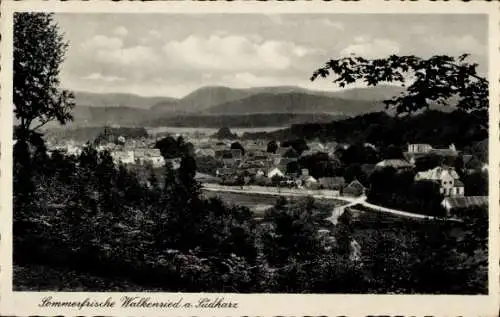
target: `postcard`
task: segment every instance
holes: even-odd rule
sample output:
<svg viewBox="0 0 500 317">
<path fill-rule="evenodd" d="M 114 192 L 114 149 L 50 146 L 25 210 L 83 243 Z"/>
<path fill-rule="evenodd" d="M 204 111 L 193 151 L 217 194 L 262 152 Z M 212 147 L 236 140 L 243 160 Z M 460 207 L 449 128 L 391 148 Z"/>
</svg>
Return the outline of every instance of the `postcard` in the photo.
<svg viewBox="0 0 500 317">
<path fill-rule="evenodd" d="M 489 2 L 321 1 L 267 2 L 241 1 L 75 2 L 9 1 L 1 3 L 1 87 L 0 314 L 11 316 L 53 315 L 124 316 L 495 316 L 499 313 L 499 71 L 500 7 Z"/>
</svg>

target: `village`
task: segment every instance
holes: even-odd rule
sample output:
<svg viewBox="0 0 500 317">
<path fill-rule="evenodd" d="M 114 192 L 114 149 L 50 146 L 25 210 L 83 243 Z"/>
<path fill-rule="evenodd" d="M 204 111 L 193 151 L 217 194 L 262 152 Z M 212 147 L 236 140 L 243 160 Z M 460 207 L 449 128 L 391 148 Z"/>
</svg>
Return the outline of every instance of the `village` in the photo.
<svg viewBox="0 0 500 317">
<path fill-rule="evenodd" d="M 484 162 L 477 162 L 471 154 L 461 152 L 452 144 L 445 148 L 435 148 L 429 144 L 408 144 L 401 158 L 382 159 L 376 162 L 360 162 L 339 168 L 342 153 L 351 150 L 354 145 L 331 142 L 313 141 L 298 143 L 263 140 L 229 139 L 197 133 L 193 135 L 176 135 L 175 137 L 190 145 L 191 154 L 196 157 L 197 167 L 196 179 L 206 187 L 212 190 L 221 190 L 233 188 L 243 191 L 254 191 L 270 193 L 302 195 L 321 195 L 331 197 L 349 197 L 353 198 L 365 196 L 372 186 L 367 180 L 373 172 L 389 168 L 395 171 L 397 175 L 406 172 L 413 172 L 415 185 L 424 182 L 436 184 L 436 194 L 442 197 L 441 206 L 445 208 L 448 214 L 454 209 L 488 205 L 487 195 L 469 195 L 466 187 L 460 176 L 477 173 L 488 174 L 488 165 Z M 120 135 L 112 142 L 105 142 L 97 146 L 98 151 L 109 151 L 116 166 L 121 165 L 143 170 L 150 168 L 160 173 L 167 164 L 174 170 L 180 167 L 181 157 L 165 157 L 159 148 L 154 148 L 159 136 L 144 138 L 126 138 Z M 48 141 L 49 150 L 58 150 L 69 155 L 79 155 L 85 145 L 71 140 L 60 142 Z M 377 153 L 381 150 L 371 143 L 366 143 L 361 146 L 369 152 Z M 432 160 L 439 159 L 423 171 L 421 162 Z"/>
</svg>

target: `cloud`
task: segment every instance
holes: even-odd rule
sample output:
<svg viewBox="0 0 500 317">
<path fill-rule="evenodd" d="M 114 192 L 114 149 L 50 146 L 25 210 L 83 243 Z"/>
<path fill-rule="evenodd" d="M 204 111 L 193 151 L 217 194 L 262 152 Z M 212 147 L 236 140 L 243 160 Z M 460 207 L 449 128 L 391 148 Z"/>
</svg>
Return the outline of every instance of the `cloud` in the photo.
<svg viewBox="0 0 500 317">
<path fill-rule="evenodd" d="M 320 23 L 327 27 L 336 28 L 334 29 L 340 30 L 344 30 L 344 24 L 340 22 L 329 20 L 331 19 L 325 18 L 320 20 Z"/>
<path fill-rule="evenodd" d="M 123 26 L 118 26 L 113 30 L 113 34 L 120 37 L 126 37 L 128 34 L 128 29 Z"/>
<path fill-rule="evenodd" d="M 163 47 L 163 51 L 171 62 L 179 64 L 182 67 L 188 67 L 196 69 L 241 71 L 250 70 L 283 70 L 289 68 L 295 59 L 299 59 L 314 52 L 312 49 L 289 42 L 269 40 L 264 42 L 258 37 L 235 35 L 226 36 L 214 35 L 207 37 L 201 37 L 192 35 L 180 41 L 173 41 L 166 43 Z"/>
<path fill-rule="evenodd" d="M 103 35 L 95 35 L 87 41 L 85 42 L 81 45 L 84 50 L 92 51 L 95 50 L 111 50 L 120 49 L 123 45 L 123 41 L 119 38 L 114 37 L 110 37 Z"/>
<path fill-rule="evenodd" d="M 116 65 L 127 68 L 150 66 L 153 63 L 158 63 L 161 61 L 159 56 L 152 47 L 144 45 L 139 45 L 127 47 L 123 47 L 123 41 L 116 37 L 108 37 L 104 35 L 96 35 L 81 45 L 82 50 L 84 51 L 85 55 L 92 59 L 93 63 L 97 62 L 108 65 Z"/>
<path fill-rule="evenodd" d="M 340 55 L 344 56 L 353 54 L 368 58 L 385 57 L 392 54 L 398 54 L 400 50 L 400 46 L 398 43 L 391 40 L 379 38 L 369 39 L 363 36 L 359 36 L 355 38 L 354 42 L 346 47 L 340 51 Z"/>
<path fill-rule="evenodd" d="M 152 37 L 153 38 L 159 38 L 161 37 L 161 33 L 159 31 L 155 30 L 149 30 L 148 32 L 148 36 Z"/>
<path fill-rule="evenodd" d="M 86 76 L 81 79 L 93 81 L 101 81 L 109 83 L 119 81 L 124 81 L 125 79 L 126 78 L 115 76 L 107 76 L 103 75 L 100 73 L 93 73 Z"/>
<path fill-rule="evenodd" d="M 103 62 L 111 64 L 117 64 L 126 67 L 145 66 L 160 62 L 160 58 L 153 48 L 147 46 L 141 45 L 136 46 L 113 50 L 96 52 L 96 58 Z"/>
<path fill-rule="evenodd" d="M 424 39 L 424 42 L 435 50 L 435 53 L 455 54 L 459 55 L 464 53 L 468 53 L 480 55 L 484 55 L 488 53 L 485 45 L 479 42 L 476 38 L 471 35 L 455 36 L 434 36 L 430 35 Z"/>
</svg>

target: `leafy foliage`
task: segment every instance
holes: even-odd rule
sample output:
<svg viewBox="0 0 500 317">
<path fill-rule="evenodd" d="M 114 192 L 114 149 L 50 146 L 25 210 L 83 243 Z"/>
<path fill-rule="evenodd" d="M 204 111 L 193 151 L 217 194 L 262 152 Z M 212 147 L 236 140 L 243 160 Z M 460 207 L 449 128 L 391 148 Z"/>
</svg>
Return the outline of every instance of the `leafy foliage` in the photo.
<svg viewBox="0 0 500 317">
<path fill-rule="evenodd" d="M 14 85 L 13 99 L 15 108 L 14 113 L 19 124 L 16 128 L 16 138 L 23 140 L 29 140 L 34 132 L 40 127 L 51 121 L 56 120 L 62 124 L 72 119 L 71 110 L 74 105 L 73 94 L 66 90 L 60 88 L 59 72 L 68 44 L 64 40 L 58 26 L 53 19 L 52 14 L 23 12 L 14 14 L 13 87 Z"/>
<path fill-rule="evenodd" d="M 241 154 L 243 155 L 245 154 L 245 150 L 243 146 L 241 145 L 242 144 L 236 141 L 231 144 L 230 149 L 234 149 L 239 150 L 237 149 L 241 150 Z"/>
<path fill-rule="evenodd" d="M 404 86 L 409 82 L 408 89 L 399 96 L 384 101 L 387 107 L 393 107 L 400 114 L 407 114 L 428 108 L 432 102 L 446 106 L 451 98 L 458 98 L 457 108 L 480 118 L 484 126 L 487 127 L 488 102 L 488 81 L 476 72 L 477 64 L 466 62 L 468 54 L 464 54 L 458 57 L 454 57 L 443 55 L 437 55 L 426 59 L 410 55 L 406 56 L 392 55 L 386 58 L 372 59 L 367 59 L 357 56 L 351 56 L 331 60 L 312 74 L 311 81 L 320 77 L 325 78 L 333 74 L 337 77 L 332 81 L 341 87 L 358 82 L 363 82 L 369 86 L 374 86 L 380 83 L 393 82 Z"/>
<path fill-rule="evenodd" d="M 177 137 L 177 139 L 171 136 L 167 136 L 160 140 L 155 143 L 155 148 L 159 149 L 163 157 L 166 159 L 183 157 L 190 154 L 193 150 L 192 144 L 185 142 L 182 136 Z"/>
<path fill-rule="evenodd" d="M 227 127 L 223 127 L 219 129 L 218 132 L 213 135 L 213 137 L 220 139 L 237 139 L 238 137 L 236 134 L 232 133 L 230 129 Z"/>
<path fill-rule="evenodd" d="M 467 147 L 480 142 L 484 145 L 476 145 L 484 150 L 480 151 L 487 159 L 487 144 L 488 132 L 481 127 L 482 123 L 479 117 L 472 116 L 461 111 L 454 111 L 450 113 L 431 110 L 417 115 L 402 117 L 393 117 L 385 113 L 380 112 L 372 113 L 329 123 L 318 123 L 296 124 L 287 129 L 274 132 L 247 133 L 243 134 L 243 139 L 270 139 L 283 140 L 300 139 L 311 140 L 318 139 L 324 141 L 335 141 L 340 143 L 359 144 L 370 143 L 381 148 L 386 148 L 391 145 L 401 149 L 411 143 L 427 143 L 437 147 L 447 147 L 453 142 L 458 148 Z M 469 152 L 474 153 L 478 151 L 474 150 Z"/>
</svg>

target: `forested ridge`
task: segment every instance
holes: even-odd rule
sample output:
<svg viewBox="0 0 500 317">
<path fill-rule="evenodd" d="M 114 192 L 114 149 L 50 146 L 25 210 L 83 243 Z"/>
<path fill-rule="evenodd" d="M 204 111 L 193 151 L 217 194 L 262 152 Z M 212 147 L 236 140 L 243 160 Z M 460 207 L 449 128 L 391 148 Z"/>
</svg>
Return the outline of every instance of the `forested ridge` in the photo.
<svg viewBox="0 0 500 317">
<path fill-rule="evenodd" d="M 295 124 L 288 128 L 273 132 L 244 133 L 243 138 L 252 139 L 257 138 L 282 140 L 297 139 L 304 139 L 308 140 L 317 139 L 324 141 L 333 141 L 351 144 L 367 142 L 382 147 L 387 147 L 391 145 L 400 146 L 412 143 L 427 143 L 438 147 L 441 146 L 446 147 L 453 143 L 459 147 L 465 147 L 488 138 L 488 131 L 481 127 L 481 120 L 466 113 L 458 110 L 449 113 L 438 111 L 430 110 L 423 113 L 401 117 L 395 117 L 382 112 L 376 112 L 327 123 L 317 123 Z"/>
</svg>

